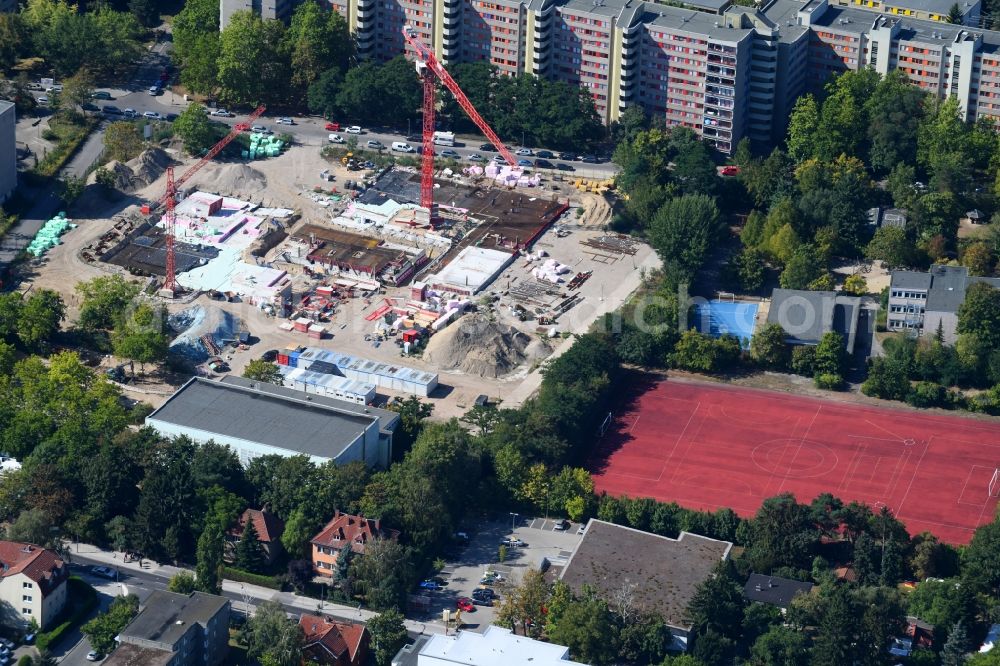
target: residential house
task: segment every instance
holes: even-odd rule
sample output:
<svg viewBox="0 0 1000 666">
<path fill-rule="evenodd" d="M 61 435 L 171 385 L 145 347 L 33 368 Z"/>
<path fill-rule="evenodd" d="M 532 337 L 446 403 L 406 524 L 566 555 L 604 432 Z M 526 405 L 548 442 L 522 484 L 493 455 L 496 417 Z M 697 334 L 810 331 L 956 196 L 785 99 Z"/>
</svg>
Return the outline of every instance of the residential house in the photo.
<svg viewBox="0 0 1000 666">
<path fill-rule="evenodd" d="M 906 228 L 908 217 L 907 211 L 899 208 L 886 208 L 876 207 L 868 210 L 868 219 L 870 225 L 878 228 L 885 227 Z"/>
<path fill-rule="evenodd" d="M 812 583 L 799 581 L 775 576 L 752 573 L 744 586 L 743 596 L 747 601 L 762 603 L 774 606 L 785 612 L 795 597 L 801 594 L 809 594 L 814 587 Z"/>
<path fill-rule="evenodd" d="M 862 310 L 860 297 L 840 294 L 832 291 L 821 291 L 774 289 L 767 319 L 768 323 L 777 323 L 785 330 L 787 343 L 795 345 L 817 345 L 827 332 L 838 332 L 844 340 L 847 353 L 853 355 Z"/>
<path fill-rule="evenodd" d="M 230 612 L 231 608 L 229 600 L 221 596 L 195 591 L 187 595 L 156 589 L 147 599 L 137 615 L 118 635 L 119 646 L 103 664 L 107 666 L 214 666 L 225 661 L 228 653 Z"/>
<path fill-rule="evenodd" d="M 529 664 L 533 666 L 585 666 L 581 662 L 571 661 L 567 647 L 514 634 L 508 629 L 491 625 L 482 633 L 461 630 L 455 635 L 436 634 L 429 637 L 421 636 L 413 643 L 403 647 L 392 660 L 392 666 L 453 666 L 458 663 L 467 666 L 504 666 L 516 664 Z"/>
<path fill-rule="evenodd" d="M 304 613 L 298 621 L 304 633 L 303 656 L 304 663 L 331 666 L 361 666 L 367 663 L 370 639 L 370 634 L 364 624 L 358 623 L 335 621 L 333 619 Z"/>
<path fill-rule="evenodd" d="M 363 555 L 368 544 L 378 538 L 389 539 L 398 539 L 399 530 L 383 528 L 379 519 L 374 519 L 343 513 L 337 510 L 334 516 L 318 534 L 311 540 L 312 548 L 312 560 L 315 574 L 322 576 L 333 577 L 338 557 L 342 549 L 349 544 L 353 553 Z"/>
<path fill-rule="evenodd" d="M 12 541 L 0 541 L 0 625 L 11 627 L 26 627 L 34 619 L 41 628 L 47 628 L 63 609 L 67 600 L 67 588 L 68 570 L 63 560 L 53 551 L 32 544 Z"/>
<path fill-rule="evenodd" d="M 284 522 L 265 506 L 260 509 L 246 509 L 237 522 L 227 533 L 225 555 L 226 561 L 231 562 L 235 559 L 236 545 L 240 542 L 245 526 L 252 521 L 267 564 L 272 564 L 283 553 L 283 547 L 280 540 L 284 530 Z"/>
<path fill-rule="evenodd" d="M 944 342 L 951 344 L 957 340 L 958 311 L 964 301 L 967 288 L 978 282 L 984 282 L 995 288 L 1000 288 L 1000 278 L 990 278 L 969 276 L 967 267 L 936 265 L 926 272 L 897 270 L 891 273 L 887 320 L 887 327 L 893 331 L 907 331 L 917 336 L 935 335 L 940 329 Z"/>
<path fill-rule="evenodd" d="M 562 571 L 560 579 L 578 593 L 586 587 L 605 599 L 611 599 L 625 590 L 630 593 L 636 610 L 661 616 L 672 635 L 671 650 L 686 651 L 693 628 L 687 609 L 699 586 L 712 575 L 716 566 L 730 556 L 733 543 L 684 532 L 674 539 L 591 518 L 583 535 Z"/>
</svg>

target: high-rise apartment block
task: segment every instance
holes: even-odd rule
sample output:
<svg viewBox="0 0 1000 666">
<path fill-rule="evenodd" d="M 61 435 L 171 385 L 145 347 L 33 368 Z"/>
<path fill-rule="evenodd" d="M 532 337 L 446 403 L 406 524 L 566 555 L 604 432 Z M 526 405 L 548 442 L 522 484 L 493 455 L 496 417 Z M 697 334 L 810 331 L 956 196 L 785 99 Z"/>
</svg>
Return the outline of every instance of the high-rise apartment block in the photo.
<svg viewBox="0 0 1000 666">
<path fill-rule="evenodd" d="M 983 115 L 1000 117 L 1000 33 L 975 27 L 981 22 L 981 0 L 891 0 L 767 0 L 754 7 L 734 6 L 731 0 L 683 0 L 683 6 L 638 0 L 323 0 L 345 17 L 357 41 L 359 57 L 386 61 L 400 54 L 412 56 L 401 35 L 402 27 L 409 24 L 444 63 L 487 62 L 508 76 L 526 73 L 579 86 L 588 91 L 605 123 L 616 121 L 627 107 L 637 105 L 669 124 L 689 127 L 722 152 L 731 152 L 743 136 L 764 147 L 781 140 L 795 99 L 805 92 L 818 90 L 835 74 L 868 66 L 884 74 L 893 69 L 904 69 L 911 81 L 939 98 L 957 96 L 962 112 L 969 121 Z M 289 8 L 296 0 L 252 0 Z"/>
</svg>

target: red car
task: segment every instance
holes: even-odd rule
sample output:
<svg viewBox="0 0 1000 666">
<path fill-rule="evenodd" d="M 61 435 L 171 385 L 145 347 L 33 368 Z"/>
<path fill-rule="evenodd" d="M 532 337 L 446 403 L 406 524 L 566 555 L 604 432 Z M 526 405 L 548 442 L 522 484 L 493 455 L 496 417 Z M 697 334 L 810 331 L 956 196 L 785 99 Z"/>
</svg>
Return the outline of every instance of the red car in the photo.
<svg viewBox="0 0 1000 666">
<path fill-rule="evenodd" d="M 475 607 L 470 599 L 463 597 L 458 599 L 456 605 L 459 610 L 467 613 L 475 611 Z"/>
<path fill-rule="evenodd" d="M 340 131 L 340 124 L 333 122 L 327 122 L 325 125 L 325 131 L 336 132 Z"/>
<path fill-rule="evenodd" d="M 740 168 L 737 166 L 729 165 L 730 166 L 725 166 L 720 170 L 721 176 L 737 176 L 740 172 Z"/>
</svg>

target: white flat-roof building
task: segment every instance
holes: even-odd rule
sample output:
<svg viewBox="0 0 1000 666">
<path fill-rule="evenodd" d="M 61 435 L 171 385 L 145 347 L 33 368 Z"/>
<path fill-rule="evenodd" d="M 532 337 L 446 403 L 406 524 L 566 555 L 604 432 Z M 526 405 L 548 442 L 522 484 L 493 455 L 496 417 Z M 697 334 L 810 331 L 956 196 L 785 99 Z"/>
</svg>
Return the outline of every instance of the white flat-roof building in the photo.
<svg viewBox="0 0 1000 666">
<path fill-rule="evenodd" d="M 312 372 L 337 376 L 391 390 L 426 397 L 438 386 L 438 374 L 400 365 L 371 360 L 321 348 L 307 347 L 297 357 L 296 366 Z"/>
<path fill-rule="evenodd" d="M 433 635 L 420 647 L 416 661 L 417 666 L 449 666 L 457 663 L 466 666 L 509 666 L 513 664 L 530 664 L 534 666 L 586 666 L 580 662 L 569 660 L 569 648 L 513 634 L 509 629 L 491 626 L 482 634 L 462 630 L 456 635 Z M 394 666 L 412 662 L 412 655 L 401 651 L 392 662 Z"/>
<path fill-rule="evenodd" d="M 336 375 L 311 371 L 301 367 L 296 368 L 278 365 L 285 386 L 311 394 L 315 394 L 363 405 L 372 402 L 376 396 L 376 387 L 373 383 L 357 381 Z"/>
<path fill-rule="evenodd" d="M 430 287 L 437 290 L 466 295 L 474 295 L 489 285 L 515 259 L 513 254 L 496 250 L 470 246 L 465 248 L 443 269 L 425 280 Z"/>
</svg>

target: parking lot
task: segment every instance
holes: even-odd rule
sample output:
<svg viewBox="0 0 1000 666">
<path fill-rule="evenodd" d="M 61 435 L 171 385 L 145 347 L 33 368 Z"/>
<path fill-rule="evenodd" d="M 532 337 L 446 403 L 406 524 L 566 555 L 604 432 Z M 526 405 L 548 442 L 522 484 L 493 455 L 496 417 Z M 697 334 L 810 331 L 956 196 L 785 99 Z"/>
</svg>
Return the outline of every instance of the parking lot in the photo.
<svg viewBox="0 0 1000 666">
<path fill-rule="evenodd" d="M 480 524 L 477 530 L 469 533 L 469 541 L 456 558 L 443 569 L 440 576 L 444 584 L 442 589 L 424 594 L 429 603 L 425 617 L 440 618 L 443 610 L 455 611 L 458 598 L 471 598 L 473 591 L 480 586 L 480 581 L 487 570 L 492 570 L 515 585 L 528 567 L 539 567 L 544 559 L 556 565 L 566 562 L 581 537 L 578 533 L 581 524 L 571 522 L 565 531 L 555 530 L 556 519 L 511 517 L 505 520 L 497 520 Z M 482 633 L 493 621 L 498 600 L 493 607 L 476 605 L 474 612 L 462 614 L 463 629 Z M 510 547 L 503 563 L 497 561 L 500 542 L 510 536 L 527 543 L 525 547 Z M 498 594 L 502 592 L 502 585 L 493 585 Z"/>
</svg>

